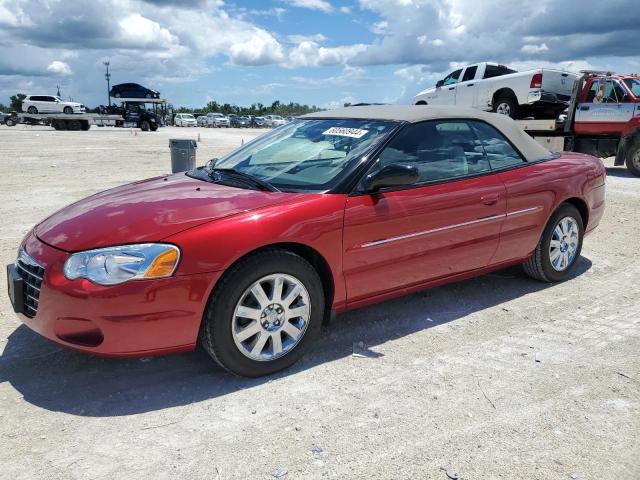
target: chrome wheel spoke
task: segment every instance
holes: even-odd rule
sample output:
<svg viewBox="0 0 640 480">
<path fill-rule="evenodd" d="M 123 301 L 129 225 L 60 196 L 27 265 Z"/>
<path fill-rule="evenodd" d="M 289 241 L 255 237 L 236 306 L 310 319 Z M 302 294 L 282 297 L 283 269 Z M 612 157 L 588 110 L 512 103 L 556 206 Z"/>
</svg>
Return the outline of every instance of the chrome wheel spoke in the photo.
<svg viewBox="0 0 640 480">
<path fill-rule="evenodd" d="M 238 306 L 236 312 L 236 316 L 249 319 L 260 320 L 262 309 L 256 309 L 244 306 Z"/>
<path fill-rule="evenodd" d="M 552 239 L 550 245 L 551 248 L 554 249 L 559 249 L 561 244 L 562 243 L 558 240 L 556 240 Z"/>
<path fill-rule="evenodd" d="M 261 284 L 257 282 L 251 289 L 251 293 L 252 293 L 255 299 L 259 304 L 262 309 L 266 308 L 270 303 L 268 298 Z"/>
<path fill-rule="evenodd" d="M 288 323 L 287 321 L 283 327 L 283 331 L 289 335 L 293 340 L 297 340 L 301 333 L 301 330 L 296 326 L 289 322 Z"/>
<path fill-rule="evenodd" d="M 273 302 L 278 302 L 278 303 L 282 301 L 282 293 L 284 284 L 284 280 L 281 276 L 277 276 L 274 282 L 273 290 L 271 300 Z"/>
<path fill-rule="evenodd" d="M 287 298 L 282 299 L 282 305 L 286 308 L 288 308 L 295 299 L 300 295 L 301 289 L 300 285 L 295 285 L 289 292 L 286 297 Z"/>
<path fill-rule="evenodd" d="M 252 348 L 250 353 L 254 356 L 259 356 L 262 352 L 266 343 L 270 337 L 265 331 L 261 331 Z"/>
<path fill-rule="evenodd" d="M 291 319 L 295 318 L 304 317 L 308 316 L 308 307 L 305 305 L 293 308 L 287 310 L 286 315 L 287 313 L 287 319 Z"/>
<path fill-rule="evenodd" d="M 241 342 L 245 341 L 258 333 L 262 331 L 260 323 L 256 321 L 245 327 L 243 329 L 236 333 L 236 338 Z"/>
<path fill-rule="evenodd" d="M 272 350 L 274 355 L 277 355 L 282 353 L 282 342 L 281 333 L 282 332 L 278 331 L 271 335 L 272 345 Z"/>
</svg>

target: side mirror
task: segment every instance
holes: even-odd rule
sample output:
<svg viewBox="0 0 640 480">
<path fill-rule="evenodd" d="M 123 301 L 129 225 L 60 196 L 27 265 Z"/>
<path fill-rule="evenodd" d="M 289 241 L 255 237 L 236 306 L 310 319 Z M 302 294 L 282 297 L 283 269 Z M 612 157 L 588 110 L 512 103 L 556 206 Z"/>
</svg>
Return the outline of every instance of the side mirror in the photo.
<svg viewBox="0 0 640 480">
<path fill-rule="evenodd" d="M 399 186 L 403 186 L 415 184 L 419 178 L 419 173 L 417 167 L 410 165 L 395 163 L 384 166 L 382 169 L 371 173 L 364 179 L 364 191 L 371 193 L 376 192 L 381 188 Z"/>
<path fill-rule="evenodd" d="M 444 84 L 444 80 L 438 80 L 436 84 L 436 88 L 441 88 Z"/>
</svg>

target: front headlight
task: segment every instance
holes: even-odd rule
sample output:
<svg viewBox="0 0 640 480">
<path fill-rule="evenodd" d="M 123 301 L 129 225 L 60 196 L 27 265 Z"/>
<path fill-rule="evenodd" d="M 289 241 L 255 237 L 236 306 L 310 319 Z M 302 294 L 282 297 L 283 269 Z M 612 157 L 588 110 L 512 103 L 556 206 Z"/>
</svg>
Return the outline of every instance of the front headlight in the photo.
<svg viewBox="0 0 640 480">
<path fill-rule="evenodd" d="M 64 264 L 64 274 L 67 279 L 72 280 L 79 278 L 85 278 L 98 285 L 115 285 L 131 280 L 168 277 L 173 274 L 178 264 L 180 256 L 180 251 L 176 246 L 168 244 L 137 244 L 103 248 L 76 253 L 70 256 Z"/>
</svg>

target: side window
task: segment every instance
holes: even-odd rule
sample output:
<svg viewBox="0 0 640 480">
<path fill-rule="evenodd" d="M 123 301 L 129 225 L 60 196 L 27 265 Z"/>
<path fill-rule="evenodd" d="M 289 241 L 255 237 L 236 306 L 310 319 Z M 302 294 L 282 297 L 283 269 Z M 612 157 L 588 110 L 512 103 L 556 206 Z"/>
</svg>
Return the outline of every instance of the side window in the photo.
<svg viewBox="0 0 640 480">
<path fill-rule="evenodd" d="M 591 84 L 590 88 L 587 94 L 586 103 L 593 103 L 595 100 L 595 98 L 599 88 L 599 82 L 595 79 Z"/>
<path fill-rule="evenodd" d="M 443 86 L 449 85 L 457 83 L 458 79 L 459 78 L 462 71 L 462 69 L 460 69 L 453 72 L 444 78 L 443 82 Z"/>
<path fill-rule="evenodd" d="M 47 97 L 43 97 L 44 101 L 50 102 L 54 102 L 56 100 L 52 97 L 48 96 Z"/>
<path fill-rule="evenodd" d="M 473 66 L 471 67 L 467 67 L 464 73 L 462 80 L 463 82 L 466 81 L 473 80 L 475 77 L 478 66 Z"/>
<path fill-rule="evenodd" d="M 452 179 L 482 173 L 490 170 L 490 165 L 481 143 L 466 121 L 428 121 L 410 125 L 404 128 L 397 137 L 393 139 L 380 156 L 380 167 L 394 163 L 404 163 L 416 166 L 420 174 L 419 183 Z"/>
<path fill-rule="evenodd" d="M 516 150 L 511 145 L 502 134 L 492 126 L 484 122 L 472 121 L 473 128 L 481 142 L 492 170 L 496 170 L 524 164 L 524 160 Z"/>
<path fill-rule="evenodd" d="M 43 97 L 39 96 L 31 96 L 30 99 L 32 101 L 42 101 L 43 99 Z"/>
</svg>

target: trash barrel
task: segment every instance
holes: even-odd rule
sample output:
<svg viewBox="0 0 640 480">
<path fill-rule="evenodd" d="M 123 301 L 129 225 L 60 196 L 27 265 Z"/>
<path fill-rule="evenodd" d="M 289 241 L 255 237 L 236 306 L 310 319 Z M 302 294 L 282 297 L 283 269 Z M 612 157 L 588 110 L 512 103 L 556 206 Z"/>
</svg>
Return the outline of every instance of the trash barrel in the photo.
<svg viewBox="0 0 640 480">
<path fill-rule="evenodd" d="M 171 162 L 172 172 L 173 173 L 188 171 L 194 169 L 196 165 L 196 153 L 197 145 L 196 140 L 190 139 L 170 139 Z"/>
</svg>

